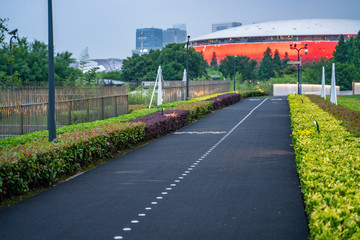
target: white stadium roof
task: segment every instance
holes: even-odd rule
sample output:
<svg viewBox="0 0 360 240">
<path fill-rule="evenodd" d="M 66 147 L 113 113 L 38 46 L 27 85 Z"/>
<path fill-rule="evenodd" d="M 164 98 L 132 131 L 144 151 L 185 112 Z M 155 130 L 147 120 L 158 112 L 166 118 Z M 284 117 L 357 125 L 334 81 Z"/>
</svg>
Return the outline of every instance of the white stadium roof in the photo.
<svg viewBox="0 0 360 240">
<path fill-rule="evenodd" d="M 276 36 L 296 36 L 319 35 L 342 35 L 357 34 L 360 29 L 360 20 L 334 19 L 300 19 L 296 20 L 291 20 L 275 21 L 259 23 L 250 24 L 215 32 L 191 39 L 192 42 L 196 41 L 216 39 L 243 37 L 253 37 Z"/>
</svg>

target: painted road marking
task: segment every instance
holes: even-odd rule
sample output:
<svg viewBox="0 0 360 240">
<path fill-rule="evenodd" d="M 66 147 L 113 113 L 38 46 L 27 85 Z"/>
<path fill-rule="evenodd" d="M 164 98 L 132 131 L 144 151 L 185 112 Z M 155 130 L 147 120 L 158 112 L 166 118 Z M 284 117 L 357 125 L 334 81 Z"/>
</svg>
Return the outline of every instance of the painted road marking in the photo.
<svg viewBox="0 0 360 240">
<path fill-rule="evenodd" d="M 222 142 L 239 126 L 259 107 L 269 98 L 267 98 L 264 100 L 254 108 L 239 122 L 224 136 L 215 144 L 204 154 L 194 163 L 185 172 L 181 177 L 178 177 L 178 179 L 185 179 L 182 176 L 187 176 L 195 165 L 196 165 L 201 161 L 203 160 Z M 131 231 L 131 228 L 127 227 L 123 228 L 123 231 Z M 139 213 L 138 216 L 143 217 L 147 216 L 146 215 L 145 213 Z M 121 236 L 115 236 L 114 239 L 123 239 L 123 237 Z M 161 192 L 161 195 L 167 195 L 168 193 L 169 192 Z M 136 220 L 132 220 L 131 223 L 137 223 L 140 221 Z M 151 202 L 152 205 L 156 205 L 159 203 L 157 202 Z M 174 180 L 174 182 L 178 183 L 181 181 L 179 180 Z M 151 210 L 151 208 L 147 206 L 146 210 Z M 171 190 L 173 188 L 166 188 L 167 191 Z M 162 199 L 162 197 L 157 197 L 157 199 Z M 171 186 L 175 185 L 176 187 L 176 184 L 171 184 Z M 179 132 L 175 134 L 181 134 Z M 183 132 L 185 133 L 189 133 L 189 132 Z M 225 132 L 220 132 L 223 133 L 227 133 Z M 190 133 L 190 134 L 194 134 L 192 133 Z"/>
<path fill-rule="evenodd" d="M 205 134 L 224 134 L 227 132 L 223 131 L 186 131 L 184 132 L 175 132 L 173 133 L 178 135 L 185 134 L 196 134 L 200 135 Z"/>
</svg>

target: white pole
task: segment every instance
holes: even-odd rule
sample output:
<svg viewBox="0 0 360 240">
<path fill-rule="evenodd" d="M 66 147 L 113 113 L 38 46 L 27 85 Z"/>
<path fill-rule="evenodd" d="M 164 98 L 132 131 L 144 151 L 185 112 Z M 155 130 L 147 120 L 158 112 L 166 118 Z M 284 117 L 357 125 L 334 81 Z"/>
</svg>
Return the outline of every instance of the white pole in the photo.
<svg viewBox="0 0 360 240">
<path fill-rule="evenodd" d="M 326 96 L 325 81 L 325 68 L 323 65 L 322 70 L 322 82 L 321 97 L 324 98 L 326 101 Z"/>
<path fill-rule="evenodd" d="M 163 94 L 162 85 L 163 80 L 162 75 L 162 71 L 161 66 L 159 66 L 158 73 L 158 91 L 157 106 L 161 105 L 162 103 Z"/>
<path fill-rule="evenodd" d="M 335 74 L 335 63 L 333 63 L 332 66 L 332 70 L 331 83 L 330 98 L 330 102 L 337 105 L 336 87 Z"/>
<path fill-rule="evenodd" d="M 149 106 L 150 109 L 152 104 L 154 94 L 155 92 L 159 77 L 159 69 L 161 69 L 161 68 L 159 65 L 158 74 L 156 78 L 155 85 L 154 83 L 154 88 L 152 93 L 151 100 Z"/>
</svg>

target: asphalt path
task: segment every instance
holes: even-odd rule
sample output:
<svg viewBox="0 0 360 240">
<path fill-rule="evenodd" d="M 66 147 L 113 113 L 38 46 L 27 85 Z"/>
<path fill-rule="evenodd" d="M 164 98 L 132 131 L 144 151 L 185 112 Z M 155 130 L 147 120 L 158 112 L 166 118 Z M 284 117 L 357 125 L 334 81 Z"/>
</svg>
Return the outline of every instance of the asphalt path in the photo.
<svg viewBox="0 0 360 240">
<path fill-rule="evenodd" d="M 291 146 L 289 110 L 286 97 L 269 97 L 248 99 L 218 111 L 192 124 L 130 152 L 111 161 L 8 208 L 0 210 L 0 239 L 5 240 L 29 239 L 40 240 L 120 239 L 153 240 L 173 240 L 182 239 L 197 240 L 274 239 L 278 240 L 307 239 L 308 228 L 296 170 L 294 154 Z"/>
</svg>

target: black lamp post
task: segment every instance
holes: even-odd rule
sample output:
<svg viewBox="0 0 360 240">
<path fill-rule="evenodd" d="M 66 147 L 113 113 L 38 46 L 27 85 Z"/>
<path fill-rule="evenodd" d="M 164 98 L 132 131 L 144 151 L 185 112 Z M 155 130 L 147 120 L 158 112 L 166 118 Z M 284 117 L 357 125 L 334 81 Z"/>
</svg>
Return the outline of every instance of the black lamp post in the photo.
<svg viewBox="0 0 360 240">
<path fill-rule="evenodd" d="M 53 142 L 56 138 L 56 130 L 55 109 L 55 91 L 54 68 L 54 58 L 53 35 L 53 28 L 52 5 L 52 0 L 48 0 L 48 81 L 49 85 L 48 108 L 48 122 L 49 138 L 49 142 Z"/>
<path fill-rule="evenodd" d="M 234 78 L 233 91 L 235 91 L 235 76 L 236 74 L 235 65 L 237 57 L 236 55 L 234 58 Z"/>
<path fill-rule="evenodd" d="M 18 30 L 19 29 L 15 29 L 11 31 L 10 30 L 9 34 L 12 35 L 10 39 L 10 52 L 11 56 L 13 54 L 12 51 L 13 39 L 18 40 L 17 34 Z M 10 75 L 12 81 L 13 73 L 13 64 L 11 61 L 10 66 Z M 11 91 L 13 91 L 13 82 L 11 82 L 11 86 L 10 87 Z"/>
<path fill-rule="evenodd" d="M 291 43 L 290 45 L 290 49 L 295 50 L 297 50 L 298 54 L 298 85 L 298 91 L 299 95 L 302 95 L 302 86 L 301 66 L 300 54 L 300 50 L 305 49 L 305 54 L 309 53 L 308 52 L 307 47 L 307 43 L 304 43 L 304 47 L 298 48 L 296 43 Z"/>
<path fill-rule="evenodd" d="M 186 44 L 187 52 L 186 68 L 186 100 L 190 99 L 189 98 L 189 69 L 188 65 L 189 61 L 189 47 L 190 41 L 189 43 L 190 36 L 187 36 L 187 40 L 188 39 Z"/>
</svg>

